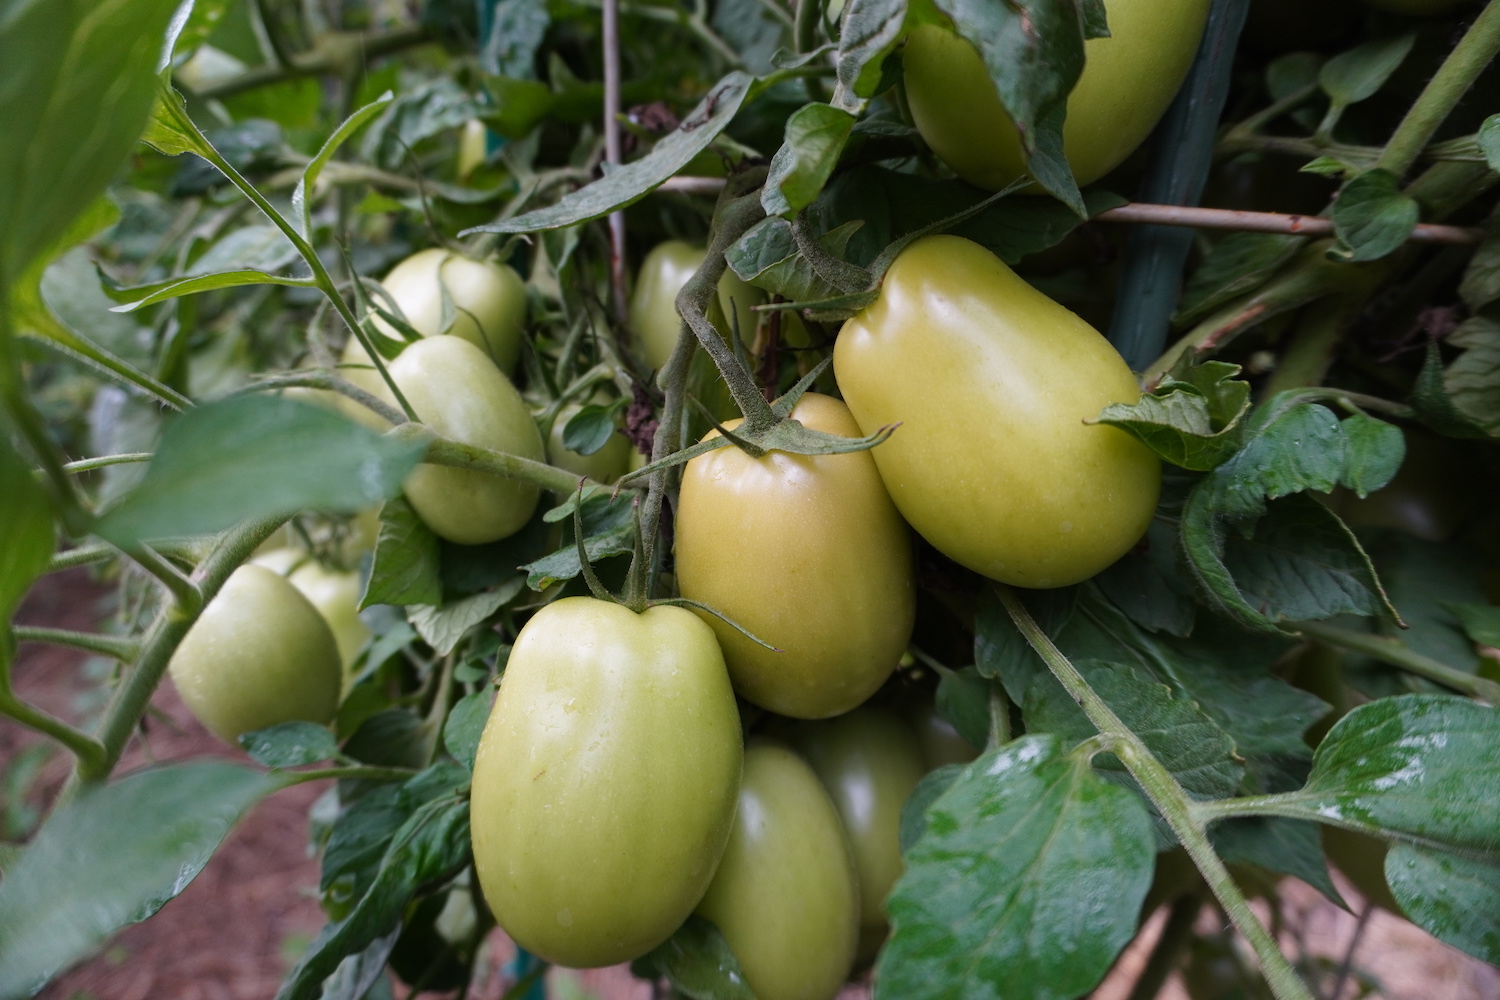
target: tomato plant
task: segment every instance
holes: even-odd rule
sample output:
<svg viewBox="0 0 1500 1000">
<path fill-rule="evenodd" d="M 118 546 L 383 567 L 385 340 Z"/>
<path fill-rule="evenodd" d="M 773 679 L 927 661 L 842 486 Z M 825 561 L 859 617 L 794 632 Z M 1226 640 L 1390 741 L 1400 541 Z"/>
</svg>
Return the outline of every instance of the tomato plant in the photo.
<svg viewBox="0 0 1500 1000">
<path fill-rule="evenodd" d="M 1193 1000 L 1301 1000 L 1375 982 L 1394 959 L 1358 936 L 1344 953 L 1322 950 L 1308 914 L 1381 907 L 1406 939 L 1449 945 L 1445 963 L 1500 963 L 1499 517 L 1485 501 L 1500 481 L 1500 208 L 1500 1 L 1076 0 L 187 0 L 0 0 L 0 612 L 0 1000 L 36 995 L 80 962 L 126 981 L 109 941 L 130 922 L 188 920 L 171 906 L 257 801 L 308 783 L 308 822 L 276 831 L 313 848 L 325 927 L 298 948 L 276 1000 L 433 994 L 540 999 L 580 988 L 551 967 L 624 964 L 654 992 L 702 1000 L 1064 998 L 1120 988 L 1147 1000 L 1177 976 Z M 1330 901 L 1309 912 L 1287 879 Z"/>
</svg>

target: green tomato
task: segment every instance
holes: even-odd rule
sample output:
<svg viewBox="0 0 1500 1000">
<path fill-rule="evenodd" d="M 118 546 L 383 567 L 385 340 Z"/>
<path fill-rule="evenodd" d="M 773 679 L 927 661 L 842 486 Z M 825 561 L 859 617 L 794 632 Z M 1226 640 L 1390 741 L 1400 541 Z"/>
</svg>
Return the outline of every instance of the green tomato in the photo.
<svg viewBox="0 0 1500 1000">
<path fill-rule="evenodd" d="M 453 321 L 447 332 L 479 346 L 504 373 L 512 372 L 519 356 L 527 304 L 526 285 L 512 268 L 489 261 L 475 261 L 441 248 L 427 248 L 398 263 L 381 282 L 412 328 L 426 338 L 443 332 L 443 288 L 447 290 L 453 311 Z M 378 317 L 375 324 L 388 336 L 398 340 L 403 337 Z"/>
<path fill-rule="evenodd" d="M 563 439 L 567 422 L 581 410 L 580 405 L 568 405 L 559 412 L 552 426 L 547 448 L 549 462 L 554 466 L 603 483 L 611 483 L 627 472 L 634 449 L 629 440 L 617 431 L 599 451 L 587 456 L 566 448 Z"/>
<path fill-rule="evenodd" d="M 525 404 L 512 384 L 477 347 L 457 337 L 434 337 L 409 345 L 389 368 L 393 379 L 422 422 L 447 439 L 545 462 L 545 453 L 539 432 Z M 426 525 L 443 538 L 459 544 L 482 544 L 508 537 L 528 522 L 539 498 L 536 487 L 476 471 L 423 464 L 411 473 L 404 484 L 405 495 Z M 381 385 L 380 395 L 394 406 L 394 397 Z"/>
<path fill-rule="evenodd" d="M 1136 403 L 1140 386 L 1117 352 L 1088 324 L 1029 286 L 988 250 L 956 236 L 930 236 L 903 250 L 886 275 L 877 301 L 844 325 L 835 346 L 835 371 L 845 400 L 864 432 L 899 424 L 892 438 L 870 452 L 896 505 L 914 529 L 947 556 L 986 577 L 1027 588 L 1055 588 L 1081 582 L 1109 566 L 1141 538 L 1155 512 L 1161 480 L 1159 461 L 1143 445 L 1119 429 L 1089 423 L 1110 403 Z"/>
<path fill-rule="evenodd" d="M 867 705 L 834 719 L 803 724 L 793 737 L 795 746 L 813 767 L 838 811 L 849 838 L 860 887 L 861 959 L 871 959 L 886 935 L 885 899 L 904 869 L 899 837 L 902 806 L 927 769 L 921 745 L 908 724 L 891 709 Z"/>
<path fill-rule="evenodd" d="M 921 746 L 926 769 L 930 771 L 948 764 L 966 764 L 978 757 L 979 751 L 960 735 L 954 726 L 937 711 L 935 703 L 930 699 L 925 698 L 911 705 L 907 711 L 907 720 L 915 733 Z"/>
<path fill-rule="evenodd" d="M 707 251 L 678 240 L 668 240 L 652 249 L 640 266 L 629 307 L 629 325 L 636 338 L 641 358 L 648 368 L 658 371 L 664 367 L 677 342 L 682 322 L 675 305 L 677 295 L 703 262 Z M 718 284 L 718 299 L 724 315 L 736 317 L 742 337 L 748 341 L 753 337 L 757 320 L 752 308 L 765 300 L 764 293 L 741 280 L 732 270 L 727 269 Z"/>
<path fill-rule="evenodd" d="M 675 527 L 676 575 L 681 595 L 717 610 L 776 649 L 766 649 L 713 615 L 702 615 L 717 633 L 737 691 L 751 701 L 780 714 L 798 718 L 823 718 L 850 710 L 873 694 L 896 667 L 910 637 L 916 609 L 909 533 L 886 492 L 869 452 L 804 457 L 773 451 L 756 460 L 732 445 L 695 458 L 684 471 Z M 810 429 L 856 437 L 860 431 L 844 404 L 830 397 L 807 392 L 791 414 Z"/>
<path fill-rule="evenodd" d="M 338 706 L 342 674 L 337 644 L 325 619 L 291 583 L 263 566 L 245 565 L 235 570 L 184 637 L 168 664 L 176 688 L 194 717 L 232 747 L 240 735 L 289 721 L 329 722 Z"/>
<path fill-rule="evenodd" d="M 588 598 L 567 598 L 548 605 L 531 619 L 516 638 L 475 762 L 472 796 L 472 834 L 475 865 L 484 895 L 498 922 L 519 945 L 557 964 L 578 967 L 606 966 L 638 957 L 670 937 L 702 897 L 729 838 L 742 763 L 741 733 L 735 700 L 714 634 L 695 615 L 678 607 L 658 606 L 638 615 L 621 606 Z"/>
<path fill-rule="evenodd" d="M 349 669 L 370 635 L 370 630 L 359 616 L 359 604 L 363 591 L 358 573 L 331 570 L 304 552 L 293 548 L 286 548 L 255 556 L 253 563 L 267 568 L 286 578 L 322 615 L 333 633 L 344 669 Z"/>
<path fill-rule="evenodd" d="M 1209 0 L 1110 0 L 1107 13 L 1111 36 L 1086 42 L 1086 66 L 1068 101 L 1064 135 L 1065 153 L 1080 186 L 1093 183 L 1118 165 L 1146 139 L 1177 93 L 1195 57 L 1210 5 Z M 1028 172 L 1018 135 L 976 47 L 950 29 L 927 23 L 911 32 L 903 54 L 904 79 L 912 118 L 925 141 L 961 178 L 989 190 L 999 190 Z"/>
<path fill-rule="evenodd" d="M 1394 13 L 1416 16 L 1433 16 L 1446 13 L 1472 1 L 1470 0 L 1366 0 L 1371 6 Z"/>
<path fill-rule="evenodd" d="M 756 740 L 746 751 L 743 779 L 729 845 L 697 912 L 719 928 L 737 959 L 747 983 L 758 1000 L 830 1000 L 838 993 L 853 965 L 859 928 L 860 890 L 847 839 L 834 806 L 812 769 L 792 751 L 774 742 Z"/>
</svg>

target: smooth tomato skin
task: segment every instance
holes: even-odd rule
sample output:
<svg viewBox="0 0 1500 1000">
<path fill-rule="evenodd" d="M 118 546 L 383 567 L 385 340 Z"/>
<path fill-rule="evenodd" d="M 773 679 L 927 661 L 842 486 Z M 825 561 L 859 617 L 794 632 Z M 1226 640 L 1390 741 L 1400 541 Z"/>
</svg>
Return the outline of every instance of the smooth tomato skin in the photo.
<svg viewBox="0 0 1500 1000">
<path fill-rule="evenodd" d="M 907 719 L 921 746 L 926 770 L 931 771 L 948 764 L 967 764 L 978 757 L 979 751 L 960 735 L 954 726 L 938 712 L 934 702 L 929 699 L 924 699 L 907 708 Z"/>
<path fill-rule="evenodd" d="M 730 445 L 689 461 L 683 476 L 675 530 L 676 574 L 681 595 L 719 611 L 781 652 L 764 648 L 712 615 L 702 616 L 718 635 L 736 690 L 745 698 L 782 715 L 805 719 L 826 718 L 852 709 L 874 693 L 896 667 L 910 637 L 916 611 L 910 537 L 867 452 L 805 457 L 772 451 L 757 460 Z M 859 428 L 843 403 L 825 395 L 806 393 L 791 414 L 810 429 L 857 437 Z"/>
<path fill-rule="evenodd" d="M 431 248 L 420 251 L 397 264 L 380 283 L 400 307 L 409 325 L 424 337 L 436 336 L 442 329 L 442 286 L 446 286 L 456 314 L 448 333 L 466 340 L 483 350 L 502 371 L 510 374 L 518 360 L 528 301 L 524 282 L 511 267 L 488 261 L 475 261 L 441 248 Z M 394 329 L 377 318 L 377 324 L 386 335 L 398 340 L 403 339 Z"/>
<path fill-rule="evenodd" d="M 849 846 L 836 809 L 812 769 L 792 751 L 772 741 L 755 740 L 746 751 L 744 772 L 729 845 L 697 912 L 719 928 L 739 962 L 749 988 L 759 1000 L 830 1000 L 838 993 L 853 965 L 858 935 L 860 889 Z"/>
<path fill-rule="evenodd" d="M 1032 288 L 985 248 L 955 236 L 930 236 L 911 244 L 892 264 L 876 301 L 844 325 L 836 344 L 833 364 L 845 400 L 863 431 L 900 424 L 890 439 L 870 452 L 891 496 L 910 526 L 948 557 L 991 579 L 1029 588 L 1058 588 L 1089 579 L 1126 553 L 1143 535 L 1155 512 L 1161 480 L 1159 459 L 1124 431 L 1090 423 L 1110 403 L 1135 403 L 1140 387 L 1121 357 L 1091 326 Z"/>
<path fill-rule="evenodd" d="M 630 463 L 630 457 L 634 450 L 629 439 L 617 432 L 611 436 L 603 448 L 591 455 L 584 455 L 566 448 L 563 439 L 567 422 L 581 410 L 580 405 L 569 405 L 561 410 L 554 421 L 547 445 L 548 461 L 554 466 L 594 480 L 601 483 L 611 483 L 626 473 Z"/>
<path fill-rule="evenodd" d="M 318 611 L 329 625 L 337 644 L 343 668 L 347 671 L 370 636 L 370 630 L 359 616 L 359 604 L 363 591 L 358 573 L 333 570 L 324 566 L 304 552 L 293 548 L 284 548 L 256 556 L 253 562 L 286 578 Z"/>
<path fill-rule="evenodd" d="M 391 375 L 418 417 L 440 435 L 464 443 L 545 462 L 545 451 L 538 429 L 518 391 L 477 347 L 460 338 L 444 336 L 425 339 L 408 346 L 390 367 Z M 482 544 L 508 537 L 527 523 L 537 505 L 537 488 L 477 471 L 422 464 L 409 475 L 404 485 L 405 495 L 425 524 L 441 537 L 458 544 Z M 382 386 L 380 395 L 394 406 L 394 398 Z"/>
<path fill-rule="evenodd" d="M 909 725 L 890 708 L 866 705 L 837 718 L 801 724 L 793 737 L 794 746 L 811 765 L 837 809 L 849 839 L 861 890 L 861 945 L 869 945 L 870 958 L 883 939 L 887 925 L 885 899 L 904 869 L 899 836 L 902 806 L 927 769 L 921 745 Z"/>
<path fill-rule="evenodd" d="M 693 910 L 705 891 L 729 839 L 742 765 L 741 730 L 733 692 L 713 633 L 688 610 L 659 605 L 638 616 L 622 606 L 587 598 L 567 598 L 545 606 L 518 634 L 475 760 L 472 796 L 472 837 L 476 869 L 485 898 L 500 924 L 517 943 L 554 963 L 575 967 L 603 966 L 634 959 L 667 939 Z"/>
<path fill-rule="evenodd" d="M 326 621 L 297 588 L 273 571 L 262 566 L 244 565 L 234 571 L 182 640 L 169 663 L 169 670 L 179 694 L 194 716 L 229 745 L 237 746 L 237 736 L 284 722 L 297 721 L 328 723 L 338 707 L 342 676 L 338 647 Z"/>
<path fill-rule="evenodd" d="M 1125 160 L 1148 136 L 1175 97 L 1195 57 L 1210 5 L 1209 0 L 1112 0 L 1107 13 L 1111 36 L 1087 41 L 1085 68 L 1068 102 L 1064 134 L 1064 150 L 1080 187 L 1094 182 Z M 926 23 L 912 31 L 903 53 L 903 72 L 912 117 L 924 140 L 960 177 L 988 190 L 998 190 L 1027 173 L 1019 137 L 976 47 L 948 28 Z"/>
<path fill-rule="evenodd" d="M 682 322 L 675 305 L 677 295 L 703 262 L 707 250 L 678 240 L 668 240 L 654 247 L 640 265 L 629 307 L 629 325 L 635 336 L 639 353 L 648 368 L 657 372 L 664 367 L 677 342 Z M 732 270 L 727 269 L 718 284 L 718 298 L 725 317 L 736 315 L 742 337 L 748 342 L 753 339 L 757 318 L 752 308 L 765 300 L 764 293 L 740 279 Z M 727 336 L 728 326 L 721 331 Z"/>
</svg>

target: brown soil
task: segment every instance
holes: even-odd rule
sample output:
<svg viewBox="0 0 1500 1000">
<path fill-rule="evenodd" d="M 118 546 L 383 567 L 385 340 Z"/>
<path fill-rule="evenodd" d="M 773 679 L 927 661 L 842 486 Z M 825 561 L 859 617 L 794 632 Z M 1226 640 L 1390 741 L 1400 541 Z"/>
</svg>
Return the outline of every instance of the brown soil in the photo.
<svg viewBox="0 0 1500 1000">
<path fill-rule="evenodd" d="M 286 790 L 261 803 L 233 833 L 197 879 L 154 918 L 121 932 L 102 952 L 56 980 L 39 996 L 52 1000 L 270 1000 L 290 963 L 324 922 L 315 897 L 319 865 L 307 850 L 307 810 L 323 789 L 312 784 Z M 1386 1000 L 1493 1000 L 1500 997 L 1500 971 L 1445 946 L 1408 923 L 1377 910 L 1355 951 L 1355 967 L 1381 982 Z M 63 718 L 78 721 L 80 698 L 96 686 L 83 674 L 84 655 L 63 648 L 24 645 L 15 667 L 15 685 L 23 697 Z M 159 761 L 214 755 L 239 756 L 192 720 L 168 683 L 163 685 L 152 702 L 160 714 L 150 720 L 147 740 L 134 742 L 121 767 L 126 771 Z M 1354 931 L 1356 918 L 1328 903 L 1302 884 L 1289 880 L 1282 885 L 1288 913 L 1287 948 L 1342 960 Z M 23 623 L 75 629 L 94 629 L 109 589 L 92 581 L 84 569 L 43 579 L 16 618 Z M 652 989 L 619 968 L 581 972 L 553 970 L 548 994 L 556 1000 L 650 1000 Z M 1095 1000 L 1125 1000 L 1161 924 L 1160 913 L 1097 992 Z M 498 933 L 487 944 L 472 998 L 496 1000 L 509 983 L 503 969 L 514 948 Z M 0 720 L 0 775 L 20 751 L 41 739 L 8 720 Z M 67 759 L 60 753 L 48 760 L 31 798 L 38 805 L 50 800 L 66 775 Z M 1163 1000 L 1187 1000 L 1179 981 L 1172 980 L 1162 995 Z M 867 988 L 846 988 L 843 1000 L 867 998 Z M 1356 996 L 1353 986 L 1345 988 L 1344 999 Z"/>
</svg>

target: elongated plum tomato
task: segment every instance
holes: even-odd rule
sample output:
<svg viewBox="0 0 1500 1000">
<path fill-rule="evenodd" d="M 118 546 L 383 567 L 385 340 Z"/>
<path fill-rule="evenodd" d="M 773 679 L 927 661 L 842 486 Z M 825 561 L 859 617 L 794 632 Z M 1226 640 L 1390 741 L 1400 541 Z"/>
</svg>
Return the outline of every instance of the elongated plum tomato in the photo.
<svg viewBox="0 0 1500 1000">
<path fill-rule="evenodd" d="M 548 605 L 531 619 L 516 638 L 475 762 L 472 796 L 472 838 L 476 868 L 485 897 L 500 924 L 518 944 L 557 964 L 578 967 L 603 966 L 634 959 L 667 939 L 701 899 L 728 840 L 742 765 L 741 730 L 733 694 L 714 634 L 695 615 L 677 607 L 658 606 L 638 615 L 624 607 L 588 598 L 567 598 Z"/>
<path fill-rule="evenodd" d="M 428 248 L 399 262 L 380 283 L 400 307 L 408 324 L 425 338 L 443 332 L 443 290 L 445 286 L 453 309 L 453 321 L 448 333 L 466 340 L 481 348 L 503 372 L 510 373 L 518 360 L 527 302 L 525 285 L 513 268 L 490 261 L 477 261 L 441 248 Z M 376 324 L 388 337 L 403 339 L 395 329 L 377 318 Z"/>
<path fill-rule="evenodd" d="M 341 683 L 339 650 L 326 620 L 292 584 L 270 569 L 246 564 L 234 571 L 182 640 L 169 663 L 169 672 L 185 704 L 199 721 L 232 746 L 239 735 L 289 721 L 329 722 L 338 706 Z"/>
<path fill-rule="evenodd" d="M 899 835 L 902 806 L 926 770 L 922 749 L 911 727 L 891 709 L 867 705 L 834 719 L 801 724 L 793 739 L 795 746 L 813 767 L 838 811 L 850 841 L 860 887 L 860 958 L 870 960 L 883 940 L 886 929 L 885 899 L 903 870 Z"/>
<path fill-rule="evenodd" d="M 539 431 L 517 390 L 477 347 L 457 337 L 432 337 L 408 346 L 390 367 L 391 376 L 422 422 L 446 438 L 539 461 L 546 461 Z M 534 487 L 477 471 L 422 464 L 409 475 L 404 485 L 405 495 L 423 521 L 439 536 L 460 544 L 480 544 L 508 537 L 527 523 L 537 504 L 538 492 Z M 379 394 L 394 406 L 394 398 L 382 384 Z"/>
<path fill-rule="evenodd" d="M 872 455 L 894 503 L 914 529 L 948 557 L 989 578 L 1029 588 L 1056 588 L 1083 581 L 1109 566 L 1141 539 L 1154 513 L 1160 486 L 1160 462 L 1142 445 L 1119 429 L 1089 423 L 1110 403 L 1136 403 L 1141 389 L 1118 353 L 1088 324 L 1029 286 L 988 250 L 956 236 L 931 236 L 918 241 L 901 253 L 887 273 L 876 302 L 845 324 L 835 346 L 835 372 L 845 400 L 862 430 L 901 425 Z"/>
<path fill-rule="evenodd" d="M 980 752 L 966 740 L 946 718 L 939 714 L 933 699 L 925 698 L 907 706 L 906 717 L 921 745 L 926 769 L 930 771 L 948 764 L 966 764 L 975 759 Z"/>
<path fill-rule="evenodd" d="M 682 322 L 675 305 L 677 295 L 703 262 L 707 250 L 676 240 L 668 240 L 654 247 L 640 265 L 630 303 L 629 316 L 630 328 L 636 336 L 641 357 L 649 369 L 658 370 L 664 367 L 677 341 Z M 753 336 L 757 318 L 751 308 L 764 301 L 764 293 L 741 280 L 732 270 L 727 269 L 718 284 L 718 299 L 724 315 L 737 317 L 742 336 L 748 341 Z M 722 331 L 727 336 L 730 331 L 727 327 Z"/>
<path fill-rule="evenodd" d="M 717 872 L 696 911 L 721 930 L 757 1000 L 832 1000 L 853 967 L 859 922 L 859 885 L 844 830 L 834 806 L 810 766 L 789 749 L 772 741 L 756 740 L 748 747 L 732 835 Z"/>
<path fill-rule="evenodd" d="M 305 552 L 292 548 L 282 548 L 254 557 L 254 564 L 265 567 L 286 578 L 314 607 L 328 623 L 336 641 L 343 666 L 347 671 L 370 635 L 369 629 L 359 616 L 359 606 L 362 590 L 359 573 L 343 572 L 325 567 Z"/>
<path fill-rule="evenodd" d="M 1179 90 L 1198 48 L 1211 0 L 1110 0 L 1107 13 L 1111 36 L 1087 41 L 1085 68 L 1068 100 L 1064 134 L 1064 151 L 1080 186 L 1094 182 L 1121 163 L 1147 138 Z M 902 56 L 906 92 L 914 121 L 924 140 L 961 177 L 981 187 L 996 191 L 1027 173 L 1019 137 L 976 47 L 946 27 L 926 23 L 912 31 Z"/>
<path fill-rule="evenodd" d="M 737 691 L 744 697 L 775 712 L 798 718 L 821 718 L 847 711 L 867 699 L 894 670 L 910 637 L 914 616 L 914 585 L 909 534 L 881 481 L 869 452 L 803 457 L 774 451 L 756 460 L 732 445 L 692 459 L 684 472 L 676 524 L 676 570 L 681 595 L 719 611 L 776 649 L 765 649 L 713 615 L 702 615 L 717 633 Z M 791 415 L 809 428 L 843 436 L 858 436 L 858 426 L 842 402 L 807 392 Z"/>
</svg>

